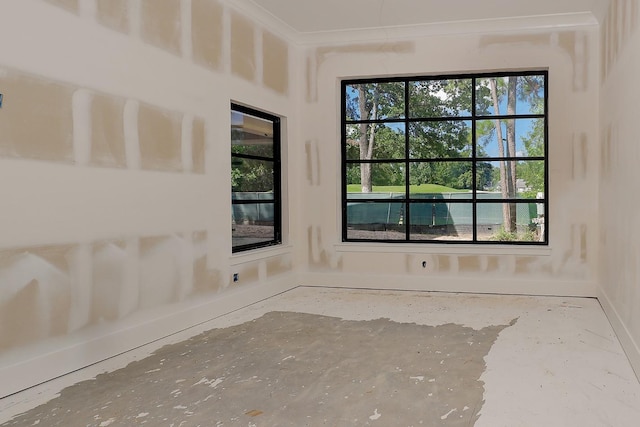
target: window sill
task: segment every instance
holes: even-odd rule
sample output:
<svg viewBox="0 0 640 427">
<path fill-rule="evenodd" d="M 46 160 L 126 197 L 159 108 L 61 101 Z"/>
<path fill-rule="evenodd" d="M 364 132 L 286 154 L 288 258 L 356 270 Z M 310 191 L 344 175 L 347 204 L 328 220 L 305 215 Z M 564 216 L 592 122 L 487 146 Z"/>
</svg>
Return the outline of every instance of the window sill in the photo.
<svg viewBox="0 0 640 427">
<path fill-rule="evenodd" d="M 356 243 L 344 242 L 333 245 L 336 251 L 346 253 L 402 253 L 425 254 L 475 255 L 508 255 L 531 256 L 551 256 L 552 248 L 548 246 L 497 245 L 483 245 L 435 244 L 410 244 L 390 243 L 386 244 L 382 243 Z"/>
<path fill-rule="evenodd" d="M 271 258 L 292 253 L 293 247 L 290 245 L 275 245 L 267 247 L 251 250 L 244 252 L 233 254 L 230 259 L 230 265 L 237 265 L 249 262 Z"/>
</svg>

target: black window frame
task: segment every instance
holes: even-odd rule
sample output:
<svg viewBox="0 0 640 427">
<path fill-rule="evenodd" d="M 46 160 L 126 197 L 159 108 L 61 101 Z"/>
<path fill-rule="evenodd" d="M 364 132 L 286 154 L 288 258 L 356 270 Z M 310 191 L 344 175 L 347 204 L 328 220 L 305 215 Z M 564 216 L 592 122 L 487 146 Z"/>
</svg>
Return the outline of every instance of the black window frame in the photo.
<svg viewBox="0 0 640 427">
<path fill-rule="evenodd" d="M 548 69 L 531 69 L 524 71 L 505 71 L 499 72 L 385 77 L 380 78 L 346 79 L 341 80 L 341 194 L 342 242 L 410 244 L 418 243 L 422 244 L 507 245 L 549 246 L 549 159 L 548 140 L 549 118 L 548 111 L 549 95 L 548 84 L 549 80 Z M 463 120 L 472 122 L 472 156 L 467 161 L 471 161 L 472 167 L 472 238 L 467 240 L 411 239 L 411 205 L 420 201 L 411 197 L 409 174 L 410 164 L 416 162 L 435 162 L 446 158 L 412 159 L 409 153 L 409 123 L 421 121 L 443 121 L 446 120 Z M 405 191 L 404 197 L 392 200 L 403 204 L 405 239 L 348 238 L 348 203 L 353 201 L 348 198 L 347 183 L 347 170 L 349 165 L 385 163 L 403 163 Z M 535 160 L 544 161 L 544 190 L 543 197 L 534 199 L 506 198 L 479 201 L 477 185 L 477 165 L 482 162 L 494 162 L 499 160 L 508 161 Z M 511 76 L 543 76 L 544 80 L 543 114 L 501 114 L 479 115 L 476 110 L 476 90 L 477 80 Z M 544 123 L 543 156 L 477 157 L 476 148 L 478 143 L 476 130 L 478 120 L 533 119 L 542 118 Z M 487 203 L 544 204 L 541 221 L 542 241 L 478 240 L 478 217 L 477 208 L 479 203 Z M 412 117 L 409 110 L 409 103 L 410 82 L 433 80 L 449 80 L 452 79 L 471 79 L 472 95 L 472 113 L 468 116 Z M 347 159 L 347 126 L 365 123 L 383 124 L 400 122 L 405 124 L 405 156 L 401 159 Z M 347 120 L 347 87 L 351 85 L 377 83 L 392 83 L 404 81 L 404 118 L 386 118 L 374 120 Z M 390 199 L 367 198 L 358 198 L 358 202 L 369 203 L 390 203 Z M 453 203 L 469 203 L 469 200 L 451 201 Z"/>
<path fill-rule="evenodd" d="M 273 157 L 248 154 L 241 154 L 235 153 L 231 149 L 231 161 L 233 166 L 234 159 L 241 159 L 254 160 L 273 163 L 273 198 L 264 198 L 257 202 L 254 200 L 240 200 L 236 199 L 232 196 L 231 204 L 232 212 L 235 205 L 259 204 L 273 204 L 273 230 L 274 228 L 273 238 L 267 241 L 263 241 L 239 245 L 234 245 L 232 236 L 232 253 L 238 253 L 282 244 L 282 188 L 281 132 L 281 120 L 278 116 L 253 108 L 243 105 L 231 102 L 231 114 L 237 112 L 271 122 L 273 126 Z M 232 219 L 232 234 L 234 224 Z"/>
</svg>

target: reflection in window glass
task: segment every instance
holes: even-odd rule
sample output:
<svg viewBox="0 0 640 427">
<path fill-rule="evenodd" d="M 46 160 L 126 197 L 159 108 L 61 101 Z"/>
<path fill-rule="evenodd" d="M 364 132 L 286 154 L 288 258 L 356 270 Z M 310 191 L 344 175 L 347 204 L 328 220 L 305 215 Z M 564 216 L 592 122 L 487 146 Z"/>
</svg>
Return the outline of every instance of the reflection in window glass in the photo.
<svg viewBox="0 0 640 427">
<path fill-rule="evenodd" d="M 245 107 L 232 104 L 231 119 L 231 167 L 232 203 L 232 250 L 237 252 L 281 243 L 280 151 L 280 135 L 279 118 Z"/>
</svg>

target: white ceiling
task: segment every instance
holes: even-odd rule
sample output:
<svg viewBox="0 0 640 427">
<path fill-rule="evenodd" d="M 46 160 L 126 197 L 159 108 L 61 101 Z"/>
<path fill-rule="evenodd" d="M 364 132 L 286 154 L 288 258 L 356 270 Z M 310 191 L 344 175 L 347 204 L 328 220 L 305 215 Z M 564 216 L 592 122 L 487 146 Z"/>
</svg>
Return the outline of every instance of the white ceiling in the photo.
<svg viewBox="0 0 640 427">
<path fill-rule="evenodd" d="M 607 9 L 610 0 L 248 0 L 300 34 L 347 30 L 405 26 L 439 23 L 548 15 L 590 13 L 600 22 Z"/>
</svg>

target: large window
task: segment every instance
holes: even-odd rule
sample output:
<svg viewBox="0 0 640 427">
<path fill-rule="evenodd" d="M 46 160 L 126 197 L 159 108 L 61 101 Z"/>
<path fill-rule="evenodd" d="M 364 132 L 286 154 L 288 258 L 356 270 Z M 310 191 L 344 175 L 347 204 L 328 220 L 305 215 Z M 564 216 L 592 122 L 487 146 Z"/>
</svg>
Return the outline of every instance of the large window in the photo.
<svg viewBox="0 0 640 427">
<path fill-rule="evenodd" d="M 232 220 L 232 244 L 233 252 L 237 252 L 281 243 L 280 141 L 280 122 L 278 117 L 232 103 L 231 108 L 231 146 Z"/>
<path fill-rule="evenodd" d="M 548 210 L 547 113 L 547 71 L 353 80 L 342 81 L 342 207 L 343 241 L 418 242 L 548 244 L 548 233 L 545 224 Z"/>
</svg>

